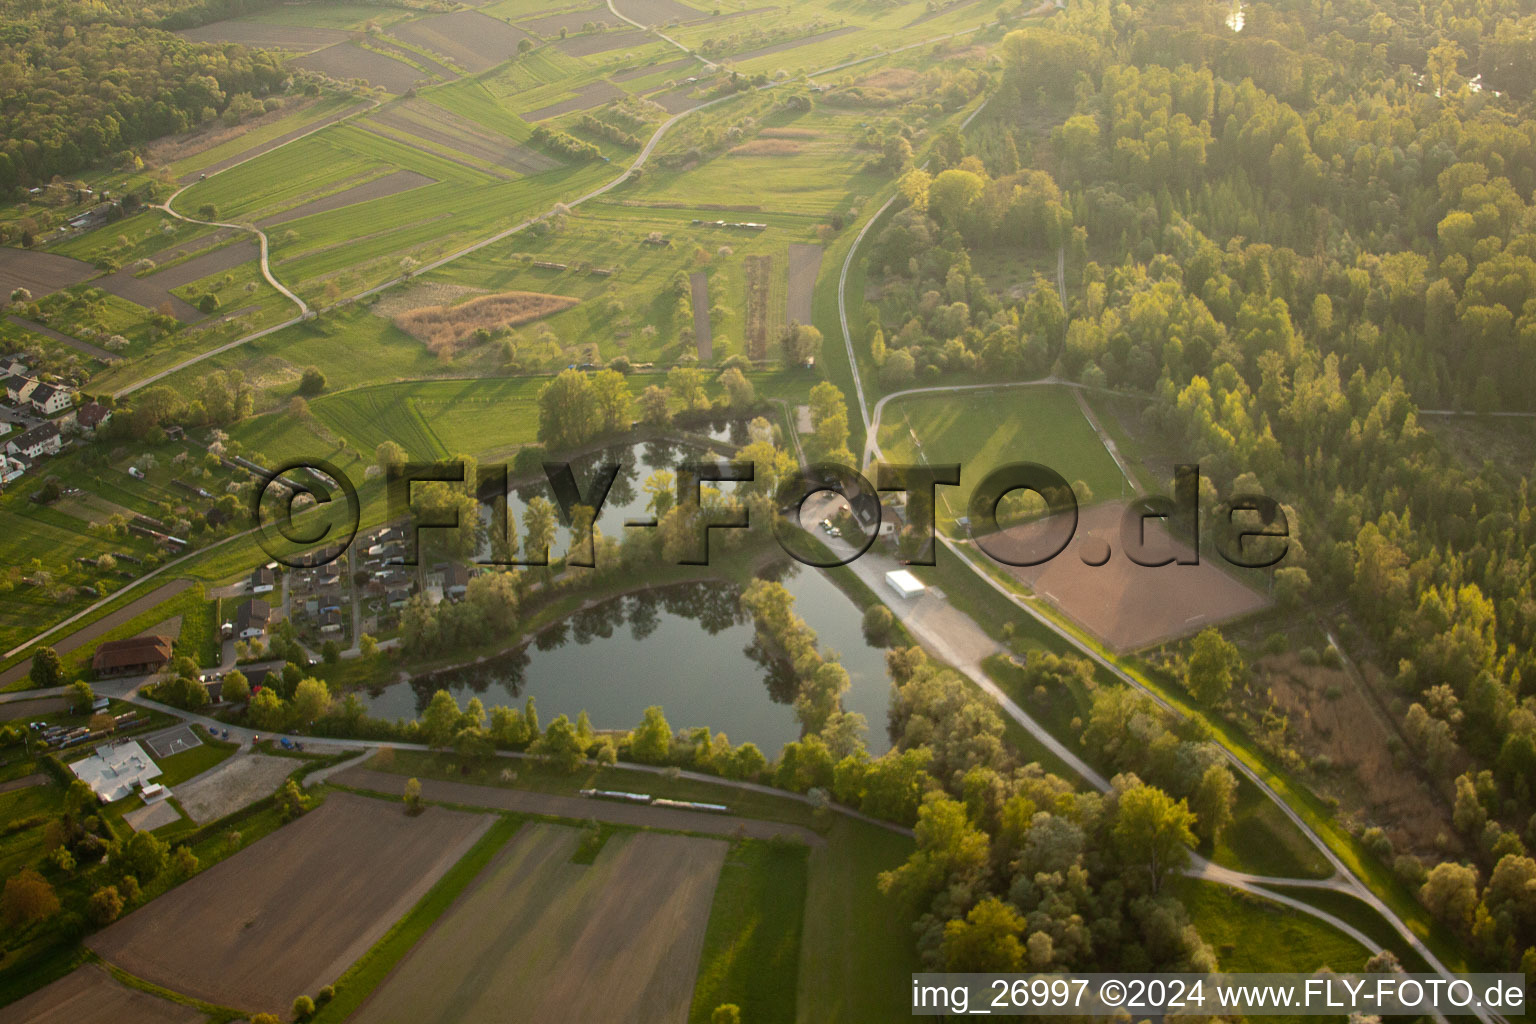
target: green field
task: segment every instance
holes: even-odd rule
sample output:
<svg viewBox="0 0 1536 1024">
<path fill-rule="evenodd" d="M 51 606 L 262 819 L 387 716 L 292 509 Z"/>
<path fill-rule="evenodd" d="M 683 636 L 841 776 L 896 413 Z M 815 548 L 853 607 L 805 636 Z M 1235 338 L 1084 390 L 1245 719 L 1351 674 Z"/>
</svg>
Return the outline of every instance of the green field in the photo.
<svg viewBox="0 0 1536 1024">
<path fill-rule="evenodd" d="M 1360 971 L 1372 953 L 1326 924 L 1293 909 L 1211 883 L 1181 880 L 1176 891 L 1202 936 L 1215 952 L 1222 970 L 1230 972 L 1285 972 L 1308 973 L 1324 966 L 1341 973 Z"/>
<path fill-rule="evenodd" d="M 1122 474 L 1077 405 L 1070 388 L 1048 385 L 892 399 L 886 406 L 880 422 L 879 442 L 888 460 L 900 462 L 957 463 L 962 467 L 959 488 L 940 488 L 940 502 L 950 518 L 964 515 L 972 489 L 997 467 L 1016 462 L 1037 462 L 1054 470 L 1070 483 L 1082 480 L 1089 486 L 1094 501 L 1120 497 L 1127 492 Z"/>
</svg>

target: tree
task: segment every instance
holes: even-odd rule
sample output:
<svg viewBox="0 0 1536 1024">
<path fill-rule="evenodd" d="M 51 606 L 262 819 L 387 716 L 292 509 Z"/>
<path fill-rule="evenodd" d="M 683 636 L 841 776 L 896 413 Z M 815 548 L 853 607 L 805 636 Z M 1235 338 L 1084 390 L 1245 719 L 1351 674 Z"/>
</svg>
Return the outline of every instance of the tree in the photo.
<svg viewBox="0 0 1536 1024">
<path fill-rule="evenodd" d="M 1188 858 L 1188 848 L 1196 842 L 1192 829 L 1195 819 L 1184 800 L 1174 801 L 1166 792 L 1138 782 L 1118 794 L 1111 836 L 1123 861 L 1145 867 L 1152 892 L 1157 892 L 1167 875 L 1182 866 Z"/>
<path fill-rule="evenodd" d="M 280 821 L 285 823 L 304 814 L 311 806 L 311 800 L 303 794 L 295 780 L 290 777 L 276 793 L 275 805 L 278 809 Z"/>
<path fill-rule="evenodd" d="M 222 700 L 231 703 L 241 703 L 250 700 L 250 687 L 247 677 L 237 669 L 229 672 L 223 679 L 220 694 Z"/>
<path fill-rule="evenodd" d="M 1474 911 L 1477 905 L 1477 892 L 1478 874 L 1475 868 L 1446 861 L 1433 868 L 1419 891 L 1419 899 L 1434 917 L 1447 924 L 1461 934 L 1466 934 L 1471 924 Z"/>
<path fill-rule="evenodd" d="M 292 1013 L 295 1020 L 301 1022 L 309 1020 L 315 1014 L 315 1004 L 312 998 L 306 995 L 300 995 L 293 1000 Z"/>
<path fill-rule="evenodd" d="M 71 709 L 76 713 L 84 713 L 90 710 L 95 700 L 95 694 L 90 684 L 84 680 L 77 680 L 68 686 L 68 692 L 66 698 Z"/>
<path fill-rule="evenodd" d="M 29 678 L 34 688 L 49 688 L 63 685 L 64 673 L 61 661 L 53 647 L 44 646 L 37 649 L 33 654 Z"/>
<path fill-rule="evenodd" d="M 685 412 L 708 408 L 709 400 L 706 392 L 704 372 L 695 367 L 678 366 L 669 370 L 667 378 L 667 388 L 670 395 L 678 401 Z"/>
<path fill-rule="evenodd" d="M 435 692 L 421 718 L 421 725 L 429 746 L 444 748 L 451 743 L 459 728 L 460 709 L 451 693 L 446 690 L 439 690 Z"/>
<path fill-rule="evenodd" d="M 709 1024 L 741 1024 L 741 1015 L 739 1007 L 735 1004 L 720 1004 L 712 1012 Z"/>
<path fill-rule="evenodd" d="M 422 808 L 422 785 L 417 778 L 412 777 L 406 781 L 403 793 L 403 800 L 408 813 L 414 814 L 419 813 Z"/>
<path fill-rule="evenodd" d="M 989 837 L 970 821 L 964 804 L 936 791 L 927 794 L 919 811 L 914 831 L 917 848 L 904 864 L 894 870 L 881 873 L 878 882 L 880 891 L 895 895 L 914 908 L 925 904 L 931 896 L 952 882 L 963 882 L 986 866 L 989 853 Z"/>
<path fill-rule="evenodd" d="M 812 459 L 852 466 L 854 459 L 848 448 L 849 431 L 846 401 L 840 389 L 830 382 L 824 381 L 813 387 L 810 397 L 810 408 L 813 431 L 807 445 Z"/>
<path fill-rule="evenodd" d="M 551 721 L 541 737 L 532 746 L 533 752 L 546 757 L 559 768 L 571 773 L 579 768 L 585 756 L 587 744 L 583 742 L 576 727 L 562 714 Z"/>
<path fill-rule="evenodd" d="M 557 521 L 553 504 L 541 496 L 535 495 L 526 504 L 523 517 L 524 535 L 524 560 L 531 562 L 547 562 L 550 548 L 557 534 Z"/>
<path fill-rule="evenodd" d="M 1025 920 L 1012 905 L 995 898 L 988 898 L 977 904 L 964 919 L 950 920 L 945 924 L 942 945 L 944 970 L 954 972 L 1018 972 L 1024 963 L 1024 947 L 1019 938 L 1025 927 Z"/>
<path fill-rule="evenodd" d="M 197 873 L 200 864 L 199 860 L 191 848 L 185 845 L 178 845 L 172 852 L 170 860 L 171 867 L 176 875 L 182 878 L 188 878 Z"/>
<path fill-rule="evenodd" d="M 254 727 L 265 730 L 279 729 L 288 718 L 288 709 L 286 704 L 271 686 L 265 686 L 250 699 L 247 709 L 247 718 Z"/>
<path fill-rule="evenodd" d="M 1213 764 L 1206 769 L 1189 799 L 1191 809 L 1196 817 L 1195 830 L 1206 848 L 1214 848 L 1221 834 L 1231 822 L 1236 801 L 1237 782 L 1229 768 L 1221 764 Z"/>
<path fill-rule="evenodd" d="M 652 705 L 645 710 L 641 725 L 635 729 L 631 737 L 630 754 L 638 762 L 650 764 L 665 764 L 669 760 L 673 731 L 666 719 L 660 706 Z"/>
<path fill-rule="evenodd" d="M 408 456 L 402 446 L 391 440 L 385 440 L 376 447 L 375 455 L 376 463 L 382 472 L 387 475 L 390 467 L 404 464 L 407 460 Z"/>
<path fill-rule="evenodd" d="M 60 904 L 52 886 L 32 868 L 26 867 L 6 881 L 0 896 L 0 919 L 11 929 L 24 929 L 35 923 L 47 920 L 59 912 Z"/>
<path fill-rule="evenodd" d="M 962 219 L 982 195 L 985 185 L 981 177 L 971 171 L 955 169 L 941 171 L 933 180 L 927 191 L 928 209 L 943 226 L 950 229 L 959 229 Z"/>
<path fill-rule="evenodd" d="M 300 394 L 312 397 L 324 391 L 327 386 L 327 379 L 322 371 L 312 366 L 305 369 L 302 375 L 298 390 Z"/>
<path fill-rule="evenodd" d="M 638 401 L 641 418 L 644 423 L 651 426 L 663 426 L 670 423 L 669 394 L 666 389 L 655 385 L 649 385 L 641 394 Z"/>
<path fill-rule="evenodd" d="M 291 704 L 292 718 L 297 728 L 305 727 L 325 714 L 331 703 L 331 698 L 327 685 L 322 680 L 311 677 L 300 681 L 294 692 Z"/>
<path fill-rule="evenodd" d="M 722 373 L 719 380 L 725 391 L 729 408 L 736 413 L 749 409 L 755 403 L 755 388 L 738 367 L 732 367 Z"/>
<path fill-rule="evenodd" d="M 358 642 L 360 657 L 364 659 L 372 659 L 378 654 L 379 648 L 378 642 L 371 634 L 363 633 L 359 638 Z"/>
<path fill-rule="evenodd" d="M 105 926 L 118 918 L 124 908 L 124 902 L 116 886 L 105 886 L 92 893 L 87 904 L 87 914 L 91 921 L 99 926 Z"/>
<path fill-rule="evenodd" d="M 122 872 L 140 879 L 153 880 L 166 869 L 169 859 L 169 844 L 149 832 L 134 832 L 126 841 L 118 844 L 114 861 Z"/>
<path fill-rule="evenodd" d="M 1188 665 L 1187 682 L 1190 692 L 1198 699 L 1207 704 L 1215 704 L 1225 697 L 1242 669 L 1241 657 L 1235 645 L 1224 639 L 1216 628 L 1208 627 L 1196 636 Z"/>
</svg>

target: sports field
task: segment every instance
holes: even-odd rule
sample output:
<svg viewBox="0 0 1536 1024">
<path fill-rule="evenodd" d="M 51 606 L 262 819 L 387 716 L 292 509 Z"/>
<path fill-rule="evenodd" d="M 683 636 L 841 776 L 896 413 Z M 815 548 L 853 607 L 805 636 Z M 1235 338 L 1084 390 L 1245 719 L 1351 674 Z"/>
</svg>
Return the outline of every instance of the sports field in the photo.
<svg viewBox="0 0 1536 1024">
<path fill-rule="evenodd" d="M 221 1005 L 286 1014 L 297 995 L 312 994 L 335 979 L 423 895 L 490 825 L 490 817 L 431 808 L 416 818 L 405 815 L 399 805 L 334 793 L 323 806 L 218 864 L 89 939 L 87 945 L 103 959 L 153 983 Z"/>
<path fill-rule="evenodd" d="M 712 896 L 727 846 L 723 841 L 651 833 L 621 833 L 608 839 L 592 864 L 573 863 L 582 835 L 578 830 L 547 824 L 526 824 L 472 887 L 351 1018 L 360 1024 L 510 1024 L 559 1020 L 658 1024 L 686 1022 Z"/>
</svg>

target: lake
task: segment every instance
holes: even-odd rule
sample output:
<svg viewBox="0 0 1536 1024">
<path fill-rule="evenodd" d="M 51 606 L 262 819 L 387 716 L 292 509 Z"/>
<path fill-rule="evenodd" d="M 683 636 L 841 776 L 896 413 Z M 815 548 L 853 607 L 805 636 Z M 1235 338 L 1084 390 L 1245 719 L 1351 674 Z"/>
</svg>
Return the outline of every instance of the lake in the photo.
<svg viewBox="0 0 1536 1024">
<path fill-rule="evenodd" d="M 792 680 L 757 648 L 754 626 L 740 608 L 738 587 L 722 581 L 671 586 L 619 597 L 572 615 L 525 645 L 472 666 L 433 674 L 360 694 L 372 717 L 390 720 L 416 717 L 437 689 L 448 689 L 463 704 L 476 695 L 487 708 L 499 704 L 521 706 L 525 696 L 534 696 L 544 724 L 563 712 L 573 719 L 586 709 L 595 729 L 621 730 L 637 726 L 647 705 L 660 704 L 674 730 L 705 725 L 737 744 L 751 740 L 772 760 L 784 744 L 800 737 L 792 706 Z M 886 732 L 889 692 L 883 649 L 872 647 L 863 639 L 861 610 L 819 570 L 787 562 L 782 582 L 796 598 L 795 609 L 816 631 L 822 652 L 837 652 L 852 681 L 844 697 L 844 709 L 864 714 L 870 726 L 864 742 L 873 756 L 890 748 Z"/>
</svg>

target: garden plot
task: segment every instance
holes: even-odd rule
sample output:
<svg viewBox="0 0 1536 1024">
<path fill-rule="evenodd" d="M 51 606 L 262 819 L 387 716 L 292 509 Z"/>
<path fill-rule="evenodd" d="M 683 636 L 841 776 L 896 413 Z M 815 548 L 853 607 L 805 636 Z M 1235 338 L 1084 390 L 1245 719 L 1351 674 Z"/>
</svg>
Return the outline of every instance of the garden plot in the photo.
<svg viewBox="0 0 1536 1024">
<path fill-rule="evenodd" d="M 379 87 L 396 94 L 404 93 L 419 82 L 429 82 L 433 77 L 404 62 L 374 51 L 366 50 L 350 43 L 339 43 L 291 61 L 293 66 L 324 74 L 339 80 L 363 79 L 370 85 Z"/>
<path fill-rule="evenodd" d="M 353 1018 L 363 1024 L 497 1024 L 520 1021 L 686 1022 L 714 891 L 727 846 L 724 842 L 662 834 L 622 834 L 610 838 L 591 865 L 573 864 L 581 833 L 561 826 L 527 823 L 469 891 L 364 1004 Z"/>
<path fill-rule="evenodd" d="M 432 808 L 413 818 L 397 804 L 337 793 L 315 810 L 198 875 L 90 938 L 87 945 L 105 960 L 147 981 L 221 1005 L 287 1015 L 295 998 L 332 983 L 422 897 L 486 830 L 493 818 Z"/>
<path fill-rule="evenodd" d="M 541 121 L 577 111 L 590 109 L 627 95 L 622 89 L 605 80 L 598 80 L 580 87 L 572 97 L 522 114 L 522 118 L 527 121 Z"/>
<path fill-rule="evenodd" d="M 89 964 L 80 967 L 56 981 L 0 1010 L 0 1024 L 76 1024 L 80 1022 L 109 1021 L 113 1024 L 199 1024 L 207 1018 L 196 1008 L 179 1004 L 121 984 L 99 965 Z"/>
<path fill-rule="evenodd" d="M 712 343 L 708 278 L 704 272 L 692 272 L 690 276 L 690 282 L 694 329 L 700 362 L 707 364 L 712 360 Z"/>
<path fill-rule="evenodd" d="M 90 263 L 52 253 L 8 247 L 0 247 L 0 297 L 8 298 L 13 290 L 24 287 L 37 299 L 86 280 L 98 273 Z"/>
<path fill-rule="evenodd" d="M 403 22 L 392 27 L 389 31 L 398 38 L 440 54 L 475 73 L 487 70 L 516 56 L 520 41 L 531 38 L 527 33 L 504 22 L 477 11 L 457 11 Z"/>
<path fill-rule="evenodd" d="M 386 197 L 436 183 L 436 179 L 410 170 L 398 170 L 382 177 L 334 193 L 260 220 L 256 223 L 263 228 L 281 224 L 352 205 Z"/>
<path fill-rule="evenodd" d="M 349 33 L 339 30 L 305 26 L 277 24 L 231 19 L 180 31 L 176 34 L 189 41 L 200 42 L 236 43 L 251 47 L 269 48 L 302 53 L 309 53 L 349 39 Z"/>
</svg>

